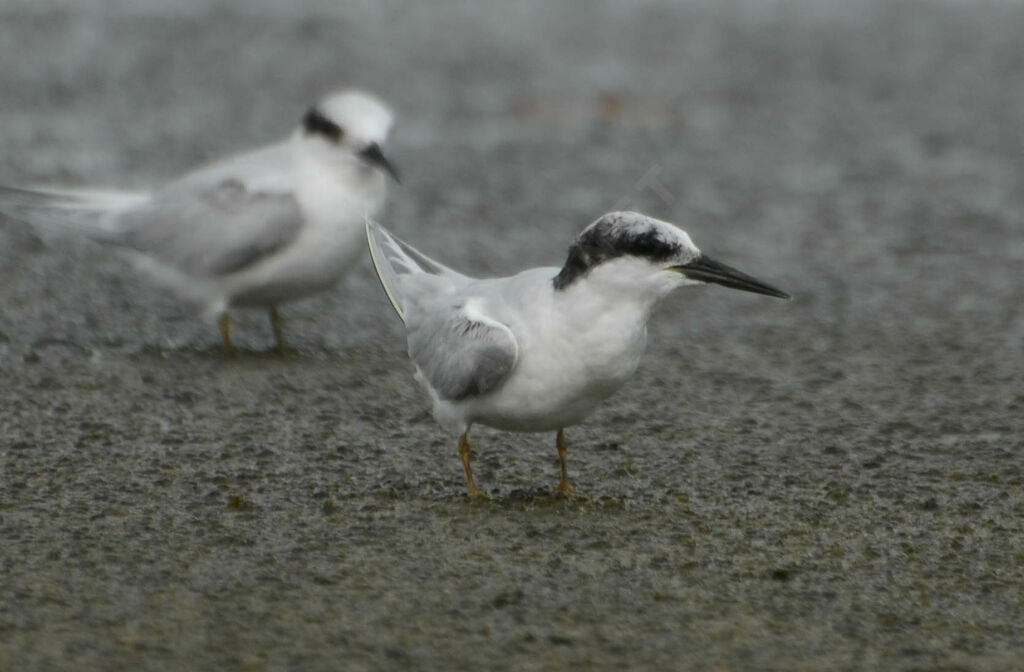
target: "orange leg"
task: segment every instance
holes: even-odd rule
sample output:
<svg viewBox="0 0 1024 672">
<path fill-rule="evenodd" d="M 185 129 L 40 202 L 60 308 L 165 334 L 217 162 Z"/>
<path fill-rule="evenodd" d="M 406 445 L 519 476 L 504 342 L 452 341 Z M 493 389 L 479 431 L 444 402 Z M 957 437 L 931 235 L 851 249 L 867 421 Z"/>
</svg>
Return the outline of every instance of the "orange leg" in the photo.
<svg viewBox="0 0 1024 672">
<path fill-rule="evenodd" d="M 458 449 L 459 455 L 464 471 L 467 486 L 468 496 L 471 498 L 488 498 L 487 493 L 479 489 L 476 485 L 473 478 L 470 465 L 470 447 L 466 433 L 463 433 L 459 440 Z"/>
<path fill-rule="evenodd" d="M 220 317 L 218 321 L 218 326 L 222 340 L 223 345 L 225 352 L 229 353 L 233 352 L 233 347 L 230 336 L 230 322 L 228 314 L 224 313 Z"/>
<path fill-rule="evenodd" d="M 280 353 L 284 350 L 283 329 L 283 319 L 280 315 L 275 306 L 269 310 L 269 316 L 275 340 L 276 348 Z"/>
<path fill-rule="evenodd" d="M 571 485 L 568 479 L 566 462 L 567 446 L 567 442 L 564 435 L 564 431 L 560 429 L 557 433 L 556 438 L 556 445 L 559 457 L 561 477 L 559 484 L 554 488 L 554 492 L 569 495 L 576 494 L 576 490 Z"/>
</svg>

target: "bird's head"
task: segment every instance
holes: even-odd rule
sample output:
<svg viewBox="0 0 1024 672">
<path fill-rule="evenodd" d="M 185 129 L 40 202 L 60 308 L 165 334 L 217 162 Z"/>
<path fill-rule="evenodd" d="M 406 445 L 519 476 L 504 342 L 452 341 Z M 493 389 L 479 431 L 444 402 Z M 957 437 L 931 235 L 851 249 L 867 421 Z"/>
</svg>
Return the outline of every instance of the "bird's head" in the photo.
<svg viewBox="0 0 1024 672">
<path fill-rule="evenodd" d="M 384 156 L 383 149 L 390 135 L 394 120 L 392 113 L 385 103 L 373 95 L 358 90 L 346 90 L 325 97 L 306 112 L 297 133 L 303 142 L 316 143 L 319 148 L 339 152 L 346 156 L 355 158 L 368 166 L 383 170 L 398 181 L 398 169 Z"/>
<path fill-rule="evenodd" d="M 581 232 L 571 246 L 565 264 L 553 282 L 556 290 L 565 290 L 581 282 L 598 283 L 607 291 L 616 291 L 642 299 L 659 299 L 680 286 L 713 283 L 736 289 L 782 298 L 791 298 L 785 292 L 706 256 L 696 247 L 686 232 L 669 223 L 634 212 L 606 213 Z"/>
</svg>

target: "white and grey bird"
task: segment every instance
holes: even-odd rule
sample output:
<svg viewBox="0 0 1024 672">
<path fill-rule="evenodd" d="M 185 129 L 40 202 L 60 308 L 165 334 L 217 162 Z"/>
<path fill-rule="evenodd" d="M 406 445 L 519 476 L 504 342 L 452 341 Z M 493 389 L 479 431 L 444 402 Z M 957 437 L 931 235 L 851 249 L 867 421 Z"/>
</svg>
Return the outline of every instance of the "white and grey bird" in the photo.
<svg viewBox="0 0 1024 672">
<path fill-rule="evenodd" d="M 470 466 L 469 430 L 475 422 L 507 431 L 533 432 L 554 431 L 562 475 L 555 491 L 573 493 L 566 471 L 564 428 L 582 422 L 599 403 L 614 393 L 634 374 L 646 346 L 648 317 L 658 302 L 680 286 L 710 283 L 786 299 L 787 293 L 703 255 L 684 231 L 671 224 L 633 212 L 606 213 L 581 232 L 571 246 L 564 267 L 531 268 L 508 278 L 472 279 L 433 260 L 367 219 L 367 233 L 373 264 L 388 297 L 407 329 L 408 353 L 416 368 L 416 378 L 432 398 L 434 416 L 443 428 L 459 436 L 458 449 L 470 497 L 486 496 L 474 482 Z"/>
<path fill-rule="evenodd" d="M 248 307 L 268 309 L 278 348 L 283 345 L 278 305 L 332 288 L 354 265 L 364 251 L 364 220 L 380 211 L 385 200 L 385 172 L 398 179 L 397 171 L 381 151 L 393 127 L 393 114 L 385 103 L 367 93 L 350 89 L 327 96 L 306 111 L 298 128 L 283 141 L 204 165 L 162 187 L 146 192 L 14 188 L 0 186 L 0 212 L 43 228 L 69 230 L 121 248 L 142 268 L 180 297 L 195 304 L 207 318 L 218 323 L 224 347 L 231 350 L 229 308 Z"/>
</svg>

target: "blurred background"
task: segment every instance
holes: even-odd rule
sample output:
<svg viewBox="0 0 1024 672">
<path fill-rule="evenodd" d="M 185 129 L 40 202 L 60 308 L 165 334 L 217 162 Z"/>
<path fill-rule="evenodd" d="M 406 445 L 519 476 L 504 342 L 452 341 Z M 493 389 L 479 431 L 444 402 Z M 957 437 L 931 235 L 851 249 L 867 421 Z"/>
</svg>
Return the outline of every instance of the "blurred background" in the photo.
<svg viewBox="0 0 1024 672">
<path fill-rule="evenodd" d="M 560 265 L 572 236 L 606 210 L 629 208 L 677 223 L 710 255 L 793 293 L 789 304 L 716 288 L 681 291 L 666 301 L 650 325 L 650 349 L 636 380 L 571 436 L 570 472 L 588 499 L 568 504 L 545 496 L 556 475 L 552 437 L 477 431 L 478 479 L 496 498 L 485 508 L 465 505 L 453 441 L 432 424 L 407 362 L 400 328 L 366 262 L 337 291 L 284 307 L 291 358 L 274 357 L 264 314 L 237 312 L 233 334 L 243 354 L 224 359 L 215 330 L 104 247 L 0 220 L 0 584 L 0 668 L 222 665 L 239 669 L 426 667 L 575 667 L 1006 669 L 1022 656 L 1024 383 L 1024 95 L 1024 5 L 1011 1 L 865 0 L 396 2 L 176 0 L 2 0 L 0 9 L 0 184 L 141 187 L 157 185 L 207 160 L 287 135 L 313 100 L 339 87 L 358 86 L 389 100 L 399 117 L 389 154 L 402 170 L 403 185 L 391 185 L 383 223 L 423 251 L 466 273 L 497 276 L 535 265 Z"/>
</svg>

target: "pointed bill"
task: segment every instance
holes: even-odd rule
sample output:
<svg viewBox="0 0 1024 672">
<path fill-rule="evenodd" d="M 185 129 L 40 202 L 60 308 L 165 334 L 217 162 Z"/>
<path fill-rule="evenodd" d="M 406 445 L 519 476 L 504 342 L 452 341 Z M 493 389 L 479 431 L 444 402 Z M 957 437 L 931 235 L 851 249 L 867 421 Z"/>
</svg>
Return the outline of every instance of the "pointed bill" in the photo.
<svg viewBox="0 0 1024 672">
<path fill-rule="evenodd" d="M 377 143 L 372 143 L 359 153 L 360 157 L 369 163 L 377 166 L 389 174 L 397 183 L 402 184 L 397 169 L 386 157 Z"/>
<path fill-rule="evenodd" d="M 691 279 L 702 282 L 719 284 L 731 288 L 786 299 L 792 298 L 789 294 L 736 269 L 701 254 L 698 258 L 687 264 L 671 267 Z"/>
</svg>

